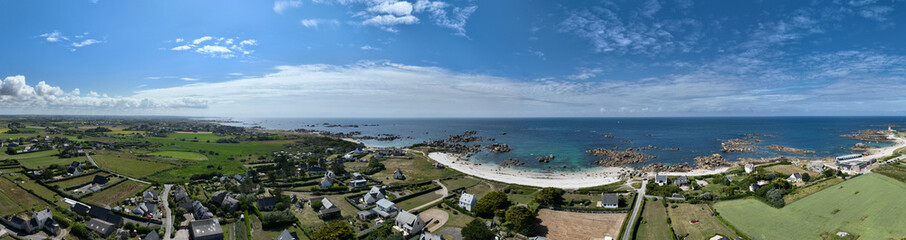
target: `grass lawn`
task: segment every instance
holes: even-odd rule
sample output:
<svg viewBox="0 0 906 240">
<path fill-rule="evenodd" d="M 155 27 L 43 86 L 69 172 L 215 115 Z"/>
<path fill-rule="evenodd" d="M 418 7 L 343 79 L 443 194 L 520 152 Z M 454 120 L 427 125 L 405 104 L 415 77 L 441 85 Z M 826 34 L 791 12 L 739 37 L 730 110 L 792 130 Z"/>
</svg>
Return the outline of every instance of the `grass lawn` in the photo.
<svg viewBox="0 0 906 240">
<path fill-rule="evenodd" d="M 708 205 L 704 204 L 670 204 L 671 207 L 666 209 L 671 220 L 671 224 L 677 237 L 680 239 L 706 239 L 718 234 L 728 237 L 733 238 L 739 237 L 731 229 L 721 223 L 716 217 L 712 216 L 713 213 Z M 672 205 L 677 205 L 677 208 L 672 208 Z M 692 221 L 697 221 L 697 223 L 692 223 Z"/>
<path fill-rule="evenodd" d="M 421 182 L 429 180 L 440 179 L 458 175 L 461 173 L 448 169 L 449 168 L 439 169 L 433 167 L 433 162 L 427 159 L 427 157 L 419 153 L 411 152 L 406 155 L 412 157 L 412 159 L 392 158 L 381 161 L 385 166 L 385 170 L 374 174 L 372 177 L 382 181 L 387 184 L 406 182 Z M 397 180 L 392 177 L 394 172 L 397 168 L 401 169 L 407 178 L 406 180 Z"/>
<path fill-rule="evenodd" d="M 83 199 L 85 201 L 96 204 L 100 206 L 111 206 L 125 198 L 134 196 L 139 193 L 148 186 L 145 184 L 130 180 L 126 180 L 126 181 L 111 187 L 95 193 L 88 197 Z"/>
<path fill-rule="evenodd" d="M 39 184 L 33 180 L 28 178 L 23 178 L 22 182 L 17 183 L 19 186 L 25 189 L 30 190 L 36 194 L 40 197 L 52 202 L 61 207 L 69 208 L 68 204 L 66 204 L 61 201 L 62 197 L 55 192 Z M 8 177 L 8 174 L 3 176 Z"/>
<path fill-rule="evenodd" d="M 472 187 L 473 186 L 478 184 L 482 182 L 481 181 L 470 177 L 461 177 L 463 178 L 459 178 L 448 180 L 442 181 L 441 183 L 451 190 L 455 189 Z"/>
<path fill-rule="evenodd" d="M 16 213 L 27 210 L 40 210 L 47 206 L 46 202 L 45 202 L 31 194 L 15 184 L 13 181 L 5 178 L 0 178 L 0 215 L 3 216 Z"/>
<path fill-rule="evenodd" d="M 160 151 L 162 152 L 157 152 L 149 153 L 148 155 L 168 157 L 189 160 L 193 160 L 200 161 L 208 160 L 207 156 L 204 155 L 199 153 L 193 152 L 170 151 Z"/>
<path fill-rule="evenodd" d="M 2 152 L 0 150 L 0 160 L 13 159 L 17 159 L 21 165 L 27 168 L 33 169 L 46 167 L 52 164 L 67 165 L 74 161 L 83 161 L 87 159 L 85 157 L 71 158 L 60 158 L 51 155 L 60 153 L 58 151 L 52 150 L 29 153 L 9 155 L 5 153 L 5 147 Z"/>
<path fill-rule="evenodd" d="M 902 217 L 906 209 L 906 205 L 902 204 L 902 199 L 906 199 L 906 184 L 879 174 L 866 174 L 836 185 L 799 200 L 780 209 L 773 208 L 755 199 L 747 199 L 719 202 L 713 205 L 724 219 L 748 236 L 755 239 L 818 239 L 822 233 L 844 231 L 861 236 L 860 239 L 898 239 L 906 237 L 906 218 Z"/>
<path fill-rule="evenodd" d="M 446 227 L 453 227 L 462 228 L 474 219 L 474 217 L 469 216 L 448 208 L 444 208 L 446 209 L 441 209 L 448 213 L 448 219 L 444 226 L 437 229 L 440 230 Z"/>
<path fill-rule="evenodd" d="M 437 191 L 434 191 L 414 197 L 398 203 L 396 203 L 396 206 L 401 209 L 409 211 L 413 208 L 420 206 L 437 199 L 443 197 L 443 195 L 436 193 Z M 439 192 L 443 190 L 438 190 Z"/>
<path fill-rule="evenodd" d="M 121 174 L 137 178 L 142 178 L 150 175 L 173 167 L 173 165 L 167 163 L 151 161 L 139 160 L 134 155 L 124 152 L 98 151 L 92 157 L 99 166 L 104 169 Z"/>
<path fill-rule="evenodd" d="M 120 134 L 124 135 L 137 134 L 144 134 L 147 132 L 145 131 L 111 131 L 113 132 L 108 132 L 105 134 Z"/>
<path fill-rule="evenodd" d="M 73 178 L 57 182 L 47 183 L 50 187 L 51 186 L 57 187 L 58 186 L 62 189 L 92 181 L 96 175 L 106 176 L 110 175 L 103 172 L 93 173 L 94 174 L 83 175 Z"/>
<path fill-rule="evenodd" d="M 325 224 L 325 222 L 319 218 L 318 213 L 314 211 L 308 207 L 307 202 L 305 207 L 301 209 L 293 206 L 292 210 L 294 214 L 305 227 L 319 227 Z"/>
<path fill-rule="evenodd" d="M 251 215 L 252 233 L 252 239 L 257 240 L 268 240 L 277 239 L 284 229 L 283 228 L 277 229 L 263 229 L 262 224 L 260 220 L 256 215 Z"/>
<path fill-rule="evenodd" d="M 491 192 L 491 186 L 492 185 L 487 182 L 482 182 L 478 184 L 470 187 L 465 190 L 468 193 L 472 194 L 477 198 L 479 199 L 488 193 Z M 449 188 L 447 189 L 453 189 L 451 188 L 447 187 Z"/>
<path fill-rule="evenodd" d="M 790 204 L 798 200 L 820 191 L 829 187 L 837 184 L 844 181 L 843 179 L 835 178 L 830 178 L 814 184 L 804 188 L 800 188 L 789 194 L 783 196 L 784 201 L 786 204 Z"/>
<path fill-rule="evenodd" d="M 666 220 L 667 218 L 667 212 L 661 201 L 649 200 L 645 202 L 644 210 L 641 216 L 638 229 L 635 235 L 635 239 L 644 240 L 650 240 L 671 239 L 672 237 L 670 234 Z"/>
<path fill-rule="evenodd" d="M 896 179 L 900 181 L 906 182 L 906 162 L 901 161 L 882 165 L 871 171 L 877 173 Z"/>
</svg>

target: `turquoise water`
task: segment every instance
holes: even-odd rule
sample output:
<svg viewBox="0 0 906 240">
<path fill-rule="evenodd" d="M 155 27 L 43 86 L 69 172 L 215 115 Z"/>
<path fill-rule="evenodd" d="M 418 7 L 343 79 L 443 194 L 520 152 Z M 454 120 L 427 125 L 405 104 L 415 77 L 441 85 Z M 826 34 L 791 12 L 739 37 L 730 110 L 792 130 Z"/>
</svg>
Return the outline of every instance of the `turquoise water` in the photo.
<svg viewBox="0 0 906 240">
<path fill-rule="evenodd" d="M 496 164 L 508 158 L 518 158 L 526 163 L 522 168 L 537 170 L 566 166 L 568 170 L 588 169 L 598 157 L 588 155 L 584 151 L 594 148 L 618 148 L 655 146 L 659 148 L 641 151 L 658 157 L 645 163 L 660 163 L 671 164 L 694 162 L 692 158 L 717 153 L 732 161 L 742 157 L 770 157 L 783 155 L 814 159 L 853 153 L 849 148 L 860 141 L 839 136 L 865 129 L 887 129 L 887 125 L 906 126 L 906 117 L 740 117 L 736 118 L 522 118 L 494 119 L 300 119 L 287 118 L 265 119 L 233 119 L 244 122 L 243 126 L 259 126 L 270 129 L 291 129 L 302 128 L 340 132 L 360 131 L 364 135 L 375 135 L 384 133 L 397 134 L 403 138 L 395 141 L 363 141 L 371 145 L 400 147 L 435 139 L 444 139 L 451 134 L 460 134 L 468 130 L 477 130 L 479 136 L 496 139 L 496 141 L 485 141 L 481 144 L 496 142 L 508 144 L 514 150 L 507 153 L 478 153 L 473 156 L 474 161 Z M 727 139 L 744 138 L 747 134 L 773 135 L 773 137 L 759 137 L 762 141 L 756 145 L 762 147 L 757 153 L 722 153 L 720 143 Z M 772 144 L 815 151 L 814 154 L 798 154 L 775 152 L 764 147 Z M 539 163 L 534 158 L 551 154 L 557 157 L 549 163 Z M 359 127 L 323 127 L 323 123 L 347 125 L 359 125 Z M 887 146 L 891 143 L 866 143 L 875 146 Z M 668 152 L 666 148 L 679 148 Z M 375 124 L 378 126 L 363 126 L 367 124 Z M 610 134 L 614 138 L 605 138 Z M 315 127 L 307 127 L 313 123 Z"/>
</svg>

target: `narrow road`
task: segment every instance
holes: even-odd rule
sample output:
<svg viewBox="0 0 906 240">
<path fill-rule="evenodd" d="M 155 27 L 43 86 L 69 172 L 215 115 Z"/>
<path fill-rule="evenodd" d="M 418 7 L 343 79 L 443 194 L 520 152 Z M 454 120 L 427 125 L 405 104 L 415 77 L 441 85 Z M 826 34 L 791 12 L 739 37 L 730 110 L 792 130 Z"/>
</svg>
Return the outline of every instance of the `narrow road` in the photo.
<svg viewBox="0 0 906 240">
<path fill-rule="evenodd" d="M 125 178 L 141 183 L 150 185 L 152 183 L 145 181 L 141 180 L 131 177 L 127 176 L 111 171 L 109 171 L 120 177 Z M 90 155 L 86 152 L 86 156 L 92 164 L 93 165 L 99 169 L 103 169 L 99 167 Z"/>
<path fill-rule="evenodd" d="M 165 184 L 163 192 L 160 194 L 165 216 L 163 223 L 165 226 L 165 234 L 162 239 L 171 239 L 170 237 L 172 232 L 173 222 L 172 224 L 173 218 L 172 213 L 169 207 L 168 197 L 172 186 L 172 184 Z"/>
<path fill-rule="evenodd" d="M 442 187 L 443 193 L 444 191 L 443 196 L 437 199 L 430 202 L 417 207 L 413 208 L 407 211 L 415 211 L 432 205 L 437 203 L 437 202 L 441 201 L 448 196 L 449 196 L 449 192 L 446 186 L 443 185 L 443 184 L 436 180 L 433 181 Z"/>
<path fill-rule="evenodd" d="M 638 189 L 638 193 L 635 201 L 635 205 L 632 212 L 628 223 L 625 228 L 623 233 L 622 240 L 629 240 L 633 231 L 635 222 L 637 218 L 640 213 L 638 212 L 641 207 L 642 202 L 644 201 L 645 191 L 648 181 L 643 179 L 640 189 Z"/>
</svg>

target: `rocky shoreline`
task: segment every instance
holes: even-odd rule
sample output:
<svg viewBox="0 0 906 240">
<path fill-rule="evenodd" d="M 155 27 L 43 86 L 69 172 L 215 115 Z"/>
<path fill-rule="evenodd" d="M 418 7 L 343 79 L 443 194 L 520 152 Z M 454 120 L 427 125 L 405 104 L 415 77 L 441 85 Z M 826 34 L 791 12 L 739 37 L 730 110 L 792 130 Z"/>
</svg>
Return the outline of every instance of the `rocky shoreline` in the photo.
<svg viewBox="0 0 906 240">
<path fill-rule="evenodd" d="M 594 165 L 608 167 L 618 167 L 626 165 L 630 165 L 644 162 L 651 159 L 655 158 L 657 157 L 639 152 L 632 148 L 629 148 L 624 151 L 619 151 L 611 149 L 602 148 L 598 148 L 585 151 L 588 153 L 595 156 L 602 156 L 607 157 L 596 161 Z"/>
<path fill-rule="evenodd" d="M 782 146 L 778 145 L 770 145 L 765 148 L 767 148 L 776 151 L 782 152 L 786 152 L 802 154 L 815 153 L 815 151 L 795 148 Z"/>
<path fill-rule="evenodd" d="M 722 151 L 727 153 L 734 152 L 754 152 L 761 147 L 754 146 L 755 142 L 741 139 L 731 139 L 721 143 Z"/>
<path fill-rule="evenodd" d="M 841 135 L 840 136 L 854 139 L 862 141 L 875 142 L 892 142 L 895 140 L 890 139 L 886 133 L 882 131 L 878 130 L 861 130 L 854 133 Z"/>
</svg>

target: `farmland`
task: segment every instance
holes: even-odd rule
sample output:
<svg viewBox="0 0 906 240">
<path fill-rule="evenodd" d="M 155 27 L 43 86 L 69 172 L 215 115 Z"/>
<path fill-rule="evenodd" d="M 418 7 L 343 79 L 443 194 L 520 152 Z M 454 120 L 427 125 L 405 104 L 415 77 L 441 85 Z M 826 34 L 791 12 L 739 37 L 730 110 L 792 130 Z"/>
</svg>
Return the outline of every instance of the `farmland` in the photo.
<svg viewBox="0 0 906 240">
<path fill-rule="evenodd" d="M 843 231 L 858 235 L 863 239 L 898 239 L 906 237 L 906 228 L 902 228 L 906 223 L 906 219 L 902 215 L 906 210 L 906 205 L 901 204 L 901 199 L 906 199 L 906 184 L 878 174 L 866 174 L 833 186 L 799 200 L 781 209 L 774 208 L 754 199 L 746 199 L 720 202 L 713 205 L 725 220 L 753 239 L 814 239 L 827 232 Z"/>
<path fill-rule="evenodd" d="M 124 152 L 102 151 L 98 151 L 98 154 L 92 156 L 93 158 L 100 167 L 107 170 L 121 174 L 137 178 L 142 178 L 160 171 L 162 171 L 172 167 L 171 164 L 161 162 L 146 160 L 138 160 L 134 155 Z"/>
<path fill-rule="evenodd" d="M 788 177 L 790 175 L 794 173 L 807 173 L 815 177 L 818 173 L 811 172 L 794 165 L 788 164 L 781 164 L 772 166 L 766 168 L 766 170 L 783 174 Z"/>
<path fill-rule="evenodd" d="M 678 204 L 670 204 L 671 206 L 667 211 L 671 221 L 671 225 L 673 228 L 676 236 L 680 239 L 707 239 L 718 234 L 727 237 L 734 238 L 738 236 L 732 230 L 725 226 L 716 218 L 708 205 L 702 204 L 689 204 L 682 203 Z M 678 206 L 675 208 L 672 207 L 674 205 Z"/>
<path fill-rule="evenodd" d="M 406 200 L 395 204 L 400 209 L 411 211 L 412 208 L 417 207 L 437 199 L 443 197 L 442 192 L 444 190 L 440 189 L 439 190 L 423 194 Z"/>
<path fill-rule="evenodd" d="M 635 234 L 635 239 L 646 240 L 671 239 L 672 237 L 667 224 L 667 214 L 666 209 L 661 201 L 653 200 L 649 200 L 645 202 L 644 209 L 640 220 L 640 224 L 636 233 Z"/>
<path fill-rule="evenodd" d="M 403 171 L 407 178 L 406 181 L 424 181 L 449 177 L 460 174 L 457 172 L 446 168 L 442 169 L 434 168 L 431 161 L 427 160 L 427 157 L 417 152 L 411 152 L 406 155 L 412 158 L 410 159 L 396 158 L 391 158 L 381 161 L 385 166 L 386 169 L 373 175 L 372 177 L 388 183 L 398 183 L 403 181 L 395 179 L 392 177 L 395 170 L 399 168 Z"/>
<path fill-rule="evenodd" d="M 12 181 L 6 178 L 0 178 L 0 215 L 6 215 L 28 210 L 39 210 L 42 208 L 47 206 L 47 203 L 21 188 Z"/>
<path fill-rule="evenodd" d="M 116 185 L 95 193 L 84 199 L 85 201 L 96 204 L 100 206 L 111 206 L 115 203 L 128 197 L 134 196 L 143 190 L 147 185 L 138 182 L 127 180 Z"/>
<path fill-rule="evenodd" d="M 602 239 L 606 236 L 615 237 L 619 235 L 622 224 L 626 215 L 625 213 L 614 213 L 604 214 L 555 211 L 543 209 L 538 212 L 539 225 L 536 229 L 536 234 L 552 239 Z"/>
<path fill-rule="evenodd" d="M 199 153 L 191 152 L 169 151 L 162 151 L 160 152 L 154 152 L 149 154 L 149 155 L 158 156 L 168 157 L 180 159 L 191 160 L 201 161 L 208 160 L 208 158 L 204 155 Z"/>
</svg>

